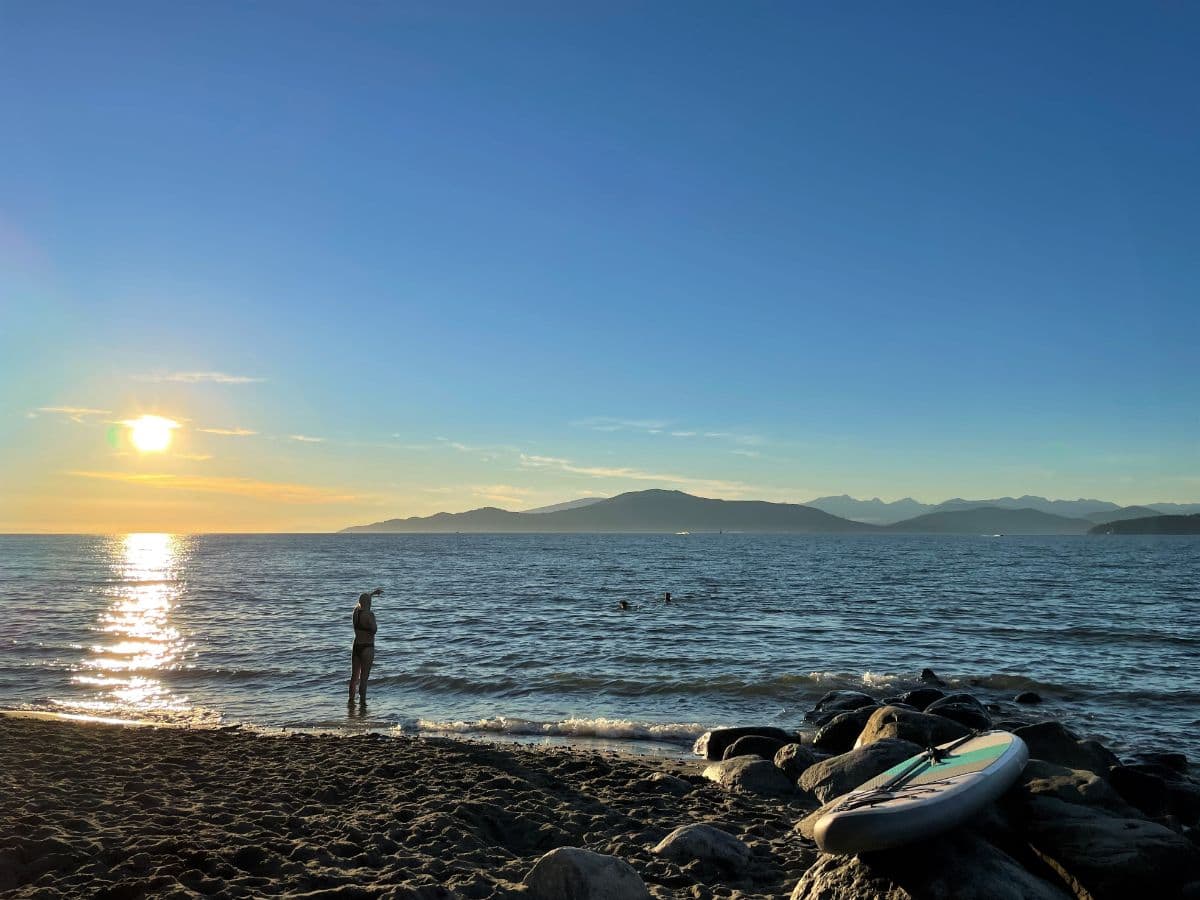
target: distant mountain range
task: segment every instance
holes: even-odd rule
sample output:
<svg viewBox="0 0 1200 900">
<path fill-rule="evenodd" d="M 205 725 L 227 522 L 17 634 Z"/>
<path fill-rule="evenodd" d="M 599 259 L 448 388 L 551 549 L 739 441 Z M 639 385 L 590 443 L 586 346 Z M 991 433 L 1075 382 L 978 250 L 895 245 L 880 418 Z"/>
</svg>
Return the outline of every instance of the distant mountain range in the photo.
<svg viewBox="0 0 1200 900">
<path fill-rule="evenodd" d="M 1043 498 L 1003 498 L 999 501 L 972 502 L 958 499 L 931 507 L 910 500 L 901 502 L 933 510 L 885 524 L 851 520 L 811 505 L 757 501 L 731 501 L 703 498 L 678 491 L 655 489 L 622 494 L 612 498 L 586 498 L 521 512 L 486 507 L 459 513 L 438 513 L 430 516 L 395 519 L 342 529 L 347 533 L 575 533 L 598 532 L 745 532 L 865 534 L 872 533 L 1000 534 L 1079 534 L 1101 530 L 1122 520 L 1142 521 L 1146 515 L 1157 516 L 1153 507 L 1123 507 L 1106 503 L 1110 509 L 1085 509 L 1105 501 L 1050 501 Z M 878 501 L 855 501 L 847 497 L 821 499 L 872 504 L 871 509 L 895 506 Z M 1051 509 L 1007 505 L 1024 500 L 1037 501 Z M 1066 508 L 1077 515 L 1064 515 L 1050 510 Z"/>
<path fill-rule="evenodd" d="M 874 530 L 871 526 L 837 517 L 811 507 L 796 504 L 708 499 L 670 490 L 644 490 L 554 511 L 517 513 L 489 507 L 456 514 L 439 513 L 432 516 L 399 519 L 343 529 L 347 532 L 630 532 L 727 531 L 824 533 L 864 533 Z"/>
<path fill-rule="evenodd" d="M 1190 515 L 1156 515 L 1151 517 L 1130 519 L 1097 525 L 1089 531 L 1093 534 L 1200 534 L 1200 513 Z"/>
<path fill-rule="evenodd" d="M 1094 499 L 1052 500 L 1039 496 L 1027 495 L 1018 498 L 1008 497 L 978 500 L 955 498 L 936 504 L 925 504 L 910 498 L 887 502 L 878 499 L 861 500 L 845 495 L 819 497 L 805 504 L 844 518 L 879 525 L 888 525 L 928 513 L 984 507 L 995 507 L 1011 509 L 1031 509 L 1068 518 L 1086 518 L 1096 523 L 1121 519 L 1162 514 L 1181 514 L 1200 513 L 1200 504 L 1155 503 L 1140 506 L 1122 507 L 1113 502 Z"/>
<path fill-rule="evenodd" d="M 1087 519 L 1066 517 L 1031 508 L 1012 509 L 994 506 L 985 506 L 976 508 L 943 510 L 919 516 L 883 527 L 882 531 L 906 533 L 965 534 L 1022 534 L 1026 535 L 1083 534 L 1091 528 L 1093 523 Z"/>
<path fill-rule="evenodd" d="M 609 498 L 597 497 L 588 497 L 522 511 L 524 514 L 542 514 L 555 512 L 588 506 Z"/>
</svg>

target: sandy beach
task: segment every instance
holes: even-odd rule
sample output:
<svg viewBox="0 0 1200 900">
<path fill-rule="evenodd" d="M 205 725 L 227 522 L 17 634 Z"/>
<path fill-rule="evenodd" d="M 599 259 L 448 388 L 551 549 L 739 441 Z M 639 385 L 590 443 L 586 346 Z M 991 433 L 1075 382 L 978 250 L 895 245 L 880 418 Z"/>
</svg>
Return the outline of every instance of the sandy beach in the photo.
<svg viewBox="0 0 1200 900">
<path fill-rule="evenodd" d="M 634 866 L 654 898 L 785 897 L 817 855 L 811 844 L 791 833 L 798 811 L 790 801 L 728 792 L 698 776 L 703 763 L 642 758 L 567 748 L 534 748 L 443 739 L 303 735 L 267 736 L 245 732 L 123 726 L 21 717 L 0 717 L 0 895 L 16 897 L 242 897 L 280 895 L 322 897 L 489 898 L 525 896 L 522 880 L 540 856 L 558 846 L 576 846 L 619 857 Z M 743 840 L 753 852 L 749 865 L 736 874 L 713 864 L 693 862 L 680 866 L 650 852 L 676 826 L 710 821 Z"/>
</svg>

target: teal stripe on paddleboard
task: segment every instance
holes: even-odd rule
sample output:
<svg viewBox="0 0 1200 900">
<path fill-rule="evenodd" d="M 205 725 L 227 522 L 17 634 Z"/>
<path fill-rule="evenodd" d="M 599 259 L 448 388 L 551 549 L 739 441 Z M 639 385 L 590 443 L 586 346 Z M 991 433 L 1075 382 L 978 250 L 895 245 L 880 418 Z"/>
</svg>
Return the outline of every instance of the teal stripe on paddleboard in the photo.
<svg viewBox="0 0 1200 900">
<path fill-rule="evenodd" d="M 906 784 L 928 773 L 931 777 L 941 778 L 973 771 L 982 771 L 992 761 L 1002 755 L 1011 744 L 1001 743 L 977 750 L 960 753 L 953 752 L 948 758 L 937 763 L 927 763 L 913 771 Z M 893 778 L 912 766 L 915 760 L 911 757 L 903 762 L 894 766 L 871 781 L 883 782 Z"/>
</svg>

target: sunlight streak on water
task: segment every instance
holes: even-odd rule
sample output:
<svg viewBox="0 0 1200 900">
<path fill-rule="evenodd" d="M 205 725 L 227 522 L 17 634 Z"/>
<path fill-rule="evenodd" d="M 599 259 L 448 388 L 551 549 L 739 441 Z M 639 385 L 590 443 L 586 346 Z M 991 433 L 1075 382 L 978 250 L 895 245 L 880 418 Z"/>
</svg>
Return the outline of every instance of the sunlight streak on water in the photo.
<svg viewBox="0 0 1200 900">
<path fill-rule="evenodd" d="M 160 672 L 178 664 L 185 647 L 180 631 L 171 624 L 171 613 L 179 598 L 176 576 L 186 549 L 182 538 L 166 534 L 141 533 L 113 539 L 109 549 L 110 565 L 116 583 L 106 609 L 101 613 L 93 630 L 99 635 L 72 678 L 72 683 L 88 687 L 85 697 L 54 701 L 58 706 L 107 715 L 127 714 L 182 713 L 191 708 L 187 698 L 177 695 L 161 681 Z"/>
</svg>

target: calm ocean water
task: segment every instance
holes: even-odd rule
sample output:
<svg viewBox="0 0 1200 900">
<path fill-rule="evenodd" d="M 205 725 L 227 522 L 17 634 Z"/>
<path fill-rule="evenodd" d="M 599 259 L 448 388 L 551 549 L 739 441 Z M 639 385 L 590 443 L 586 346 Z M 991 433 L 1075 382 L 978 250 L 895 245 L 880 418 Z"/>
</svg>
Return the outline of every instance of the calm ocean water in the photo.
<svg viewBox="0 0 1200 900">
<path fill-rule="evenodd" d="M 816 697 L 837 686 L 902 691 L 925 666 L 986 699 L 1007 700 L 1020 690 L 1035 689 L 1047 699 L 1040 711 L 1121 748 L 1178 748 L 1200 758 L 1200 540 L 1183 537 L 1007 537 L 684 535 L 181 535 L 136 534 L 125 536 L 0 536 L 0 705 L 116 717 L 297 727 L 382 728 L 630 739 L 684 745 L 710 725 L 764 723 L 797 726 Z M 345 703 L 352 611 L 358 592 L 379 585 L 377 654 L 367 715 L 349 714 Z M 671 606 L 658 600 L 667 589 L 676 596 Z M 635 608 L 618 612 L 620 598 Z"/>
</svg>

